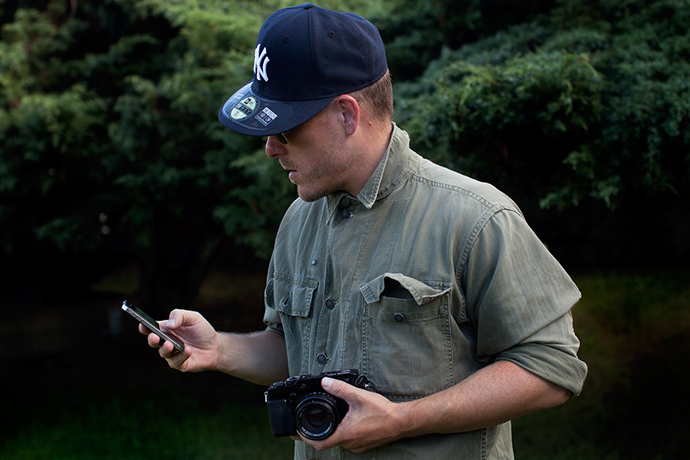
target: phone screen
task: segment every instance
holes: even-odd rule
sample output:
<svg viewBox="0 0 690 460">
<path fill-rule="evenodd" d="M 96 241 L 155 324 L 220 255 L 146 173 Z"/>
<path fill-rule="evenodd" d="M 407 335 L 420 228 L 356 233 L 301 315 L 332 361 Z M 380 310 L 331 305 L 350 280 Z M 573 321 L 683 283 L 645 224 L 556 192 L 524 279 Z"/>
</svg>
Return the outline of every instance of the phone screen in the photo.
<svg viewBox="0 0 690 460">
<path fill-rule="evenodd" d="M 162 331 L 156 321 L 140 309 L 125 300 L 122 305 L 122 309 L 136 319 L 147 328 L 162 339 L 170 342 L 173 344 L 174 348 L 181 352 L 184 350 L 184 344 L 181 340 L 170 333 Z"/>
</svg>

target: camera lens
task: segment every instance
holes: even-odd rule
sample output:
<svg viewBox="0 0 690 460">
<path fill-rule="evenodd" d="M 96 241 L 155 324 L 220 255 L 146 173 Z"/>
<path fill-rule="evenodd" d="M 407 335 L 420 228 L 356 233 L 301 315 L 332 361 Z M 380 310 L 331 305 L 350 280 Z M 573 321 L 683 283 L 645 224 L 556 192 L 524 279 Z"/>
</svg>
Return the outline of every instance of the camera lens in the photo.
<svg viewBox="0 0 690 460">
<path fill-rule="evenodd" d="M 337 427 L 339 419 L 336 402 L 334 398 L 326 393 L 315 392 L 305 396 L 298 405 L 296 411 L 296 424 L 297 432 L 306 439 L 319 440 L 324 439 L 331 435 Z"/>
<path fill-rule="evenodd" d="M 305 410 L 304 419 L 308 425 L 317 429 L 322 429 L 329 421 L 329 414 L 321 407 L 313 407 L 306 411 Z"/>
</svg>

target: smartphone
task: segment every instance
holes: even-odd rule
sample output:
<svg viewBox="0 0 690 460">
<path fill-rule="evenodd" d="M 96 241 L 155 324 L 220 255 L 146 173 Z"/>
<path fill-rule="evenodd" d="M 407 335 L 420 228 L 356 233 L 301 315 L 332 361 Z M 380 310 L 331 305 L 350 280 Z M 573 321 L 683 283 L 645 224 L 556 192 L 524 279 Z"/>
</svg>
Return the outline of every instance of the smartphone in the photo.
<svg viewBox="0 0 690 460">
<path fill-rule="evenodd" d="M 184 344 L 181 340 L 170 333 L 162 331 L 156 321 L 140 309 L 125 300 L 122 305 L 122 309 L 136 319 L 147 328 L 162 339 L 171 342 L 176 350 L 182 352 L 184 349 Z"/>
</svg>

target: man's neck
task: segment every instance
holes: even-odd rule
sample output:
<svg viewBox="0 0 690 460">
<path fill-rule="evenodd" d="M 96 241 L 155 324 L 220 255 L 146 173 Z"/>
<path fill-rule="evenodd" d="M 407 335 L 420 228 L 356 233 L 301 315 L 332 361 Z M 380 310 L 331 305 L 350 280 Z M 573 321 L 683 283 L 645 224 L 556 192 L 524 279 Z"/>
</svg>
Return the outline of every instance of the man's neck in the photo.
<svg viewBox="0 0 690 460">
<path fill-rule="evenodd" d="M 346 190 L 353 196 L 357 196 L 361 191 L 374 173 L 388 149 L 393 131 L 393 125 L 391 122 L 388 126 L 381 127 L 371 124 L 366 126 L 358 140 L 359 146 L 365 153 L 362 164 L 358 171 L 357 177 L 353 178 L 352 182 L 354 185 L 351 190 Z"/>
</svg>

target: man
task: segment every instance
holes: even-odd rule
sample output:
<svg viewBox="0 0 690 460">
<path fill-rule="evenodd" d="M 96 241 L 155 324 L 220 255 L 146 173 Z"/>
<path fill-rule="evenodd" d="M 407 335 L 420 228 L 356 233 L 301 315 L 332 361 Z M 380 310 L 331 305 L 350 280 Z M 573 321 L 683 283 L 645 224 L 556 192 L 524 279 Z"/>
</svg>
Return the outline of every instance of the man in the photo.
<svg viewBox="0 0 690 460">
<path fill-rule="evenodd" d="M 376 28 L 359 16 L 334 12 L 306 4 L 274 12 L 259 30 L 252 81 L 232 96 L 221 109 L 218 119 L 230 129 L 252 136 L 267 136 L 266 154 L 280 162 L 300 195 L 286 213 L 277 236 L 265 294 L 265 331 L 249 334 L 219 333 L 197 312 L 174 310 L 164 325 L 187 344 L 182 354 L 150 333 L 149 346 L 156 347 L 172 367 L 183 371 L 217 370 L 264 385 L 291 376 L 357 368 L 371 380 L 371 392 L 334 379 L 323 379 L 324 390 L 345 400 L 351 408 L 333 435 L 321 441 L 296 441 L 295 458 L 458 459 L 513 458 L 509 419 L 561 404 L 582 389 L 587 366 L 576 357 L 579 343 L 573 331 L 570 310 L 581 296 L 575 285 L 529 228 L 515 203 L 496 189 L 429 162 L 410 150 L 408 135 L 392 122 L 392 93 L 383 44 Z"/>
</svg>

